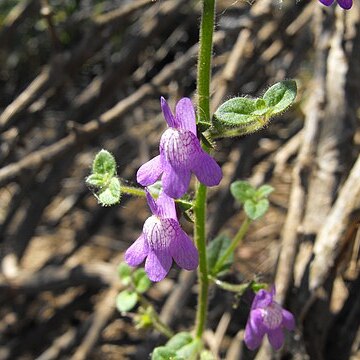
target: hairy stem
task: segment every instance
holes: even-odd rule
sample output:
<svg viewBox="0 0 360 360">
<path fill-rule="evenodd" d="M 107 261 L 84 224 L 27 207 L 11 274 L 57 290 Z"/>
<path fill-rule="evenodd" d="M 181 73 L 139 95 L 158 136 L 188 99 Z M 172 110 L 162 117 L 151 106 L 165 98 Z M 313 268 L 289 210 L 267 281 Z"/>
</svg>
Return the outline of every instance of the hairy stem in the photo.
<svg viewBox="0 0 360 360">
<path fill-rule="evenodd" d="M 198 121 L 210 122 L 210 91 L 211 69 L 211 63 L 215 14 L 215 0 L 202 0 L 202 15 L 200 29 L 199 52 L 198 61 L 197 84 L 197 94 L 198 98 L 197 109 Z M 195 242 L 199 252 L 199 267 L 198 271 L 199 283 L 199 290 L 197 311 L 196 320 L 196 337 L 201 339 L 206 323 L 208 303 L 208 289 L 209 285 L 207 264 L 206 247 L 206 233 L 205 229 L 206 211 L 206 201 L 207 189 L 205 185 L 199 183 L 197 187 L 195 205 L 194 209 L 195 221 L 194 234 Z"/>
</svg>

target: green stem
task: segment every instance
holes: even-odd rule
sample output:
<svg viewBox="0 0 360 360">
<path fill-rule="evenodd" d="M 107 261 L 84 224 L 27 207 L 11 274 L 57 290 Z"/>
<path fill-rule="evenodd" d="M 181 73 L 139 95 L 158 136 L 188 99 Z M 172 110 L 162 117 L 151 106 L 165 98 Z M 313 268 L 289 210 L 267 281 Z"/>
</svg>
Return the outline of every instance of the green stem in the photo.
<svg viewBox="0 0 360 360">
<path fill-rule="evenodd" d="M 159 316 L 159 315 L 151 304 L 142 294 L 138 293 L 139 299 L 141 304 L 148 309 L 150 309 L 150 314 L 152 322 L 153 327 L 159 332 L 161 333 L 168 338 L 170 338 L 174 336 L 173 332 L 166 324 L 162 322 Z"/>
<path fill-rule="evenodd" d="M 140 197 L 145 197 L 146 195 L 145 189 L 133 187 L 121 185 L 121 192 L 130 195 Z M 182 199 L 176 199 L 175 202 L 187 209 L 191 208 L 193 206 L 193 202 L 191 201 L 186 200 Z M 151 194 L 156 198 L 157 198 L 157 195 Z"/>
<path fill-rule="evenodd" d="M 127 186 L 125 186 L 121 184 L 121 192 L 130 195 L 140 197 L 145 197 L 145 195 L 146 195 L 144 190 L 140 188 L 133 187 Z"/>
<path fill-rule="evenodd" d="M 207 189 L 205 185 L 199 183 L 197 190 L 195 206 L 194 210 L 195 220 L 194 235 L 195 241 L 199 254 L 199 266 L 198 270 L 199 284 L 199 289 L 197 310 L 196 319 L 196 337 L 201 338 L 205 327 L 207 314 L 208 298 L 208 289 L 209 285 L 207 264 L 206 245 L 206 233 L 205 229 L 206 211 L 206 199 Z"/>
<path fill-rule="evenodd" d="M 217 274 L 221 269 L 223 265 L 228 258 L 234 251 L 238 245 L 242 240 L 247 232 L 249 227 L 251 223 L 251 221 L 247 216 L 237 233 L 233 239 L 231 243 L 222 256 L 217 262 L 215 267 L 213 271 L 214 274 Z"/>
<path fill-rule="evenodd" d="M 210 122 L 210 92 L 211 70 L 211 63 L 215 14 L 215 0 L 202 0 L 202 14 L 200 30 L 197 82 L 197 94 L 198 98 L 197 109 L 198 121 L 206 122 Z M 206 201 L 207 189 L 205 185 L 199 183 L 197 189 L 194 210 L 195 219 L 194 232 L 195 241 L 199 254 L 199 266 L 198 270 L 199 284 L 199 290 L 197 311 L 196 318 L 196 328 L 195 332 L 198 339 L 201 339 L 206 323 L 208 303 L 208 290 L 209 286 L 206 251 L 206 233 L 205 229 L 206 211 Z"/>
<path fill-rule="evenodd" d="M 237 293 L 237 294 L 241 295 L 254 283 L 252 282 L 251 282 L 243 284 L 232 284 L 218 279 L 211 276 L 210 275 L 209 280 L 213 281 L 216 285 L 222 289 L 233 292 Z"/>
<path fill-rule="evenodd" d="M 198 64 L 197 81 L 197 91 L 198 101 L 197 105 L 198 119 L 208 123 L 210 122 L 210 92 L 211 70 L 211 64 L 213 40 L 213 35 L 215 16 L 215 0 L 203 0 L 203 5 L 200 32 Z"/>
</svg>

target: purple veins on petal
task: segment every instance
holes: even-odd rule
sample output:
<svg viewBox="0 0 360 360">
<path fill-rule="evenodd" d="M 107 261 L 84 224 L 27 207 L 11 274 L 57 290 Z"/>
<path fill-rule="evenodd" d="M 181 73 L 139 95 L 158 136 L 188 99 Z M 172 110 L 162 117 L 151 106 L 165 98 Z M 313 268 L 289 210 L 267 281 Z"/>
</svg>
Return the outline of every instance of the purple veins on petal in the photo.
<svg viewBox="0 0 360 360">
<path fill-rule="evenodd" d="M 185 194 L 190 182 L 191 173 L 195 174 L 201 182 L 208 186 L 213 186 L 218 185 L 222 177 L 221 167 L 201 148 L 200 142 L 196 135 L 196 121 L 195 112 L 190 99 L 186 98 L 182 98 L 176 105 L 176 114 L 174 116 L 165 99 L 162 96 L 161 101 L 162 111 L 169 127 L 161 136 L 160 145 L 160 156 L 156 157 L 140 167 L 137 174 L 137 181 L 144 186 L 148 186 L 156 182 L 162 174 L 163 191 L 172 198 L 179 198 Z"/>
<path fill-rule="evenodd" d="M 275 350 L 280 349 L 284 342 L 284 329 L 293 330 L 295 327 L 295 320 L 293 315 L 288 311 L 284 309 L 274 300 L 275 292 L 274 286 L 270 292 L 263 289 L 258 292 L 254 298 L 248 320 L 246 326 L 244 339 L 245 343 L 249 349 L 254 350 L 260 345 L 264 335 L 267 334 L 270 343 Z"/>
<path fill-rule="evenodd" d="M 170 269 L 174 259 L 179 266 L 187 270 L 194 270 L 198 265 L 198 254 L 196 249 L 191 240 L 181 228 L 176 215 L 175 203 L 173 199 L 166 195 L 164 192 L 160 194 L 157 200 L 153 199 L 148 191 L 146 194 L 149 206 L 153 214 L 145 221 L 142 234 L 126 252 L 125 257 L 125 261 L 132 266 L 138 266 L 146 257 L 145 266 L 145 270 L 150 280 L 155 281 L 160 281 L 166 276 Z"/>
</svg>

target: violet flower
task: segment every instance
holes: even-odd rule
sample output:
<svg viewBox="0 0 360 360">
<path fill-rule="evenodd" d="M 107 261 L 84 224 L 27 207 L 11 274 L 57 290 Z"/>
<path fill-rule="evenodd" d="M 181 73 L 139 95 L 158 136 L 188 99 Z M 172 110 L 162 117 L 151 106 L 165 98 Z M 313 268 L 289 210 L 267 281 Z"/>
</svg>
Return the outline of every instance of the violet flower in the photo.
<svg viewBox="0 0 360 360">
<path fill-rule="evenodd" d="M 147 191 L 146 193 L 148 204 L 153 214 L 145 221 L 142 234 L 128 249 L 125 254 L 125 261 L 131 266 L 137 266 L 143 262 L 146 257 L 145 270 L 150 280 L 155 281 L 159 281 L 165 278 L 171 267 L 173 258 L 178 266 L 187 270 L 193 270 L 197 268 L 198 264 L 198 253 L 196 248 L 191 240 L 188 236 L 181 228 L 177 218 L 174 200 L 169 197 L 164 193 L 160 194 L 159 198 L 155 201 Z"/>
<path fill-rule="evenodd" d="M 270 343 L 275 350 L 280 349 L 284 342 L 284 328 L 292 331 L 295 327 L 295 323 L 294 316 L 288 311 L 282 308 L 279 304 L 274 301 L 275 291 L 274 286 L 270 292 L 262 289 L 257 293 L 253 301 L 250 313 L 245 330 L 244 339 L 245 343 L 250 350 L 253 350 L 260 346 L 262 340 L 265 334 L 267 334 Z"/>
<path fill-rule="evenodd" d="M 179 198 L 185 194 L 188 188 L 190 181 L 191 173 L 195 174 L 199 181 L 208 186 L 213 186 L 218 185 L 222 177 L 221 169 L 214 159 L 202 149 L 198 138 L 197 137 L 195 112 L 192 104 L 190 98 L 183 98 L 177 103 L 175 117 L 172 113 L 165 99 L 161 96 L 161 106 L 166 121 L 169 127 L 163 134 L 160 141 L 160 154 L 140 167 L 137 173 L 137 182 L 144 186 L 148 186 L 156 182 L 162 173 L 162 181 L 163 191 L 169 196 L 173 198 Z"/>
<path fill-rule="evenodd" d="M 337 0 L 337 2 L 341 8 L 347 10 L 351 8 L 353 4 L 353 0 Z M 334 2 L 334 0 L 319 0 L 321 3 L 327 6 L 331 6 Z"/>
</svg>

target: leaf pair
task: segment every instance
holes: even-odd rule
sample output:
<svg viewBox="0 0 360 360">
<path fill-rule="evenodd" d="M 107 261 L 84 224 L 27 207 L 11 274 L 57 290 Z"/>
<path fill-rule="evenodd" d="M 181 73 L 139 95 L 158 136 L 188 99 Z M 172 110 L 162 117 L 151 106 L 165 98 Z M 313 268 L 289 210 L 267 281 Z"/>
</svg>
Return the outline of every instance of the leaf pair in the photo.
<svg viewBox="0 0 360 360">
<path fill-rule="evenodd" d="M 255 220 L 261 217 L 265 214 L 269 207 L 269 202 L 268 197 L 274 189 L 268 185 L 262 185 L 260 188 L 256 189 L 247 182 L 245 181 L 236 181 L 230 185 L 230 190 L 235 199 L 244 205 L 244 210 L 247 215 L 251 220 Z"/>
<path fill-rule="evenodd" d="M 297 92 L 297 86 L 295 80 L 284 80 L 270 87 L 261 98 L 253 98 L 244 97 L 232 98 L 221 105 L 214 114 L 213 122 L 213 126 L 210 130 L 212 137 L 230 137 L 243 135 L 257 131 L 267 125 L 271 118 L 282 113 L 291 106 L 295 100 Z"/>
<path fill-rule="evenodd" d="M 96 156 L 93 163 L 92 168 L 92 174 L 86 178 L 86 183 L 91 186 L 97 189 L 95 192 L 95 195 L 100 204 L 104 206 L 109 206 L 117 203 L 120 201 L 121 193 L 121 188 L 119 179 L 116 176 L 116 162 L 113 156 L 109 152 L 105 150 L 101 150 Z"/>
</svg>

